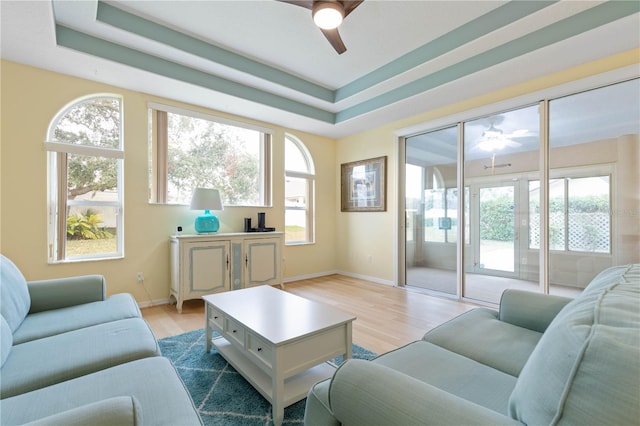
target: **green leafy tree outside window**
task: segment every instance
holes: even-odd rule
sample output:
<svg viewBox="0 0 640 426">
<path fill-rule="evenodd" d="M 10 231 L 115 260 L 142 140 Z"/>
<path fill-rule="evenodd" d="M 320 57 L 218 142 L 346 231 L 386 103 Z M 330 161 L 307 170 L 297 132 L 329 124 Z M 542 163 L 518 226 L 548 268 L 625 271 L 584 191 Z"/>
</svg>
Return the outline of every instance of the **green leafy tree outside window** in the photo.
<svg viewBox="0 0 640 426">
<path fill-rule="evenodd" d="M 258 136 L 259 132 L 245 130 L 207 120 L 174 114 L 168 114 L 168 183 L 175 193 L 176 202 L 184 202 L 189 199 L 194 188 L 199 187 L 217 188 L 221 193 L 224 204 L 235 205 L 254 205 L 259 203 L 259 160 L 247 145 L 247 141 L 243 137 L 243 133 L 249 132 L 253 138 Z"/>
</svg>

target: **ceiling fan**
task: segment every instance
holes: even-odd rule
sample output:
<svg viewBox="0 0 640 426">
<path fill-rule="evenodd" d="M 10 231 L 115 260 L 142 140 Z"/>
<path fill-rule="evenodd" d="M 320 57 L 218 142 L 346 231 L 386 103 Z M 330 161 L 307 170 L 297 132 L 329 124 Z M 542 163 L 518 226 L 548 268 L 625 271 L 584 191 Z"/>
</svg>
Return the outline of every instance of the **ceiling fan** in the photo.
<svg viewBox="0 0 640 426">
<path fill-rule="evenodd" d="M 523 129 L 516 130 L 511 133 L 505 133 L 500 129 L 496 127 L 493 121 L 492 121 L 489 128 L 485 130 L 479 138 L 475 142 L 474 149 L 479 149 L 483 151 L 494 152 L 502 149 L 506 147 L 515 148 L 522 146 L 522 142 L 519 142 L 514 139 L 534 137 L 535 133 L 530 132 L 529 130 Z"/>
<path fill-rule="evenodd" d="M 334 0 L 277 0 L 283 2 L 306 8 L 312 11 L 312 16 L 314 21 L 338 54 L 342 54 L 347 50 L 342 40 L 338 31 L 338 27 L 346 17 L 365 0 L 344 1 Z"/>
</svg>

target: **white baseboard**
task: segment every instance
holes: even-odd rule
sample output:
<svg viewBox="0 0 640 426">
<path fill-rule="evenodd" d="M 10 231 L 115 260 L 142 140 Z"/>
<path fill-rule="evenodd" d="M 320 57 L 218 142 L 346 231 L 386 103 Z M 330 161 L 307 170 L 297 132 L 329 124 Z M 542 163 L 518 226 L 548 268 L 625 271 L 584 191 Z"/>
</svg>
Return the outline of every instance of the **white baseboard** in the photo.
<svg viewBox="0 0 640 426">
<path fill-rule="evenodd" d="M 283 283 L 285 283 L 303 280 L 307 279 L 311 279 L 326 276 L 336 274 L 340 274 L 340 272 L 336 270 L 331 270 L 333 271 L 325 271 L 317 273 L 301 275 L 290 277 L 285 278 L 283 279 Z"/>
<path fill-rule="evenodd" d="M 338 270 L 333 270 L 329 271 L 325 271 L 317 273 L 288 277 L 283 280 L 283 283 L 285 283 L 321 277 L 336 274 L 338 274 L 360 279 L 377 283 L 391 286 L 395 286 L 395 283 L 393 281 L 385 280 L 375 277 L 359 274 Z"/>
<path fill-rule="evenodd" d="M 388 285 L 390 286 L 394 286 L 396 285 L 393 281 L 380 279 L 380 278 L 359 274 L 343 271 L 336 271 L 335 273 L 351 277 L 374 282 L 380 284 Z"/>
<path fill-rule="evenodd" d="M 170 299 L 168 298 L 162 298 L 164 299 L 159 299 L 143 301 L 137 303 L 140 309 L 141 308 L 145 308 L 153 306 L 161 305 L 165 305 L 170 303 Z"/>
</svg>

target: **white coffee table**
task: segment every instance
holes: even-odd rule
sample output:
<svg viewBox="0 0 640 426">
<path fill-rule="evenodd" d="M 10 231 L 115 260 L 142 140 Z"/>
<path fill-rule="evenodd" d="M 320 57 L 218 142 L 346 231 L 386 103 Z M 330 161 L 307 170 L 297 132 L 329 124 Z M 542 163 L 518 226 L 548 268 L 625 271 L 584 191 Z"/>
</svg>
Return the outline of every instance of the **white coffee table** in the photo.
<svg viewBox="0 0 640 426">
<path fill-rule="evenodd" d="M 264 285 L 256 287 L 203 296 L 205 302 L 207 353 L 212 346 L 255 388 L 271 403 L 275 426 L 282 424 L 284 408 L 304 398 L 313 384 L 331 376 L 335 370 L 334 366 L 325 362 L 339 355 L 350 358 L 352 354 L 352 322 L 357 318 L 330 306 L 312 301 L 272 287 Z M 213 338 L 212 330 L 217 331 L 221 336 Z"/>
</svg>

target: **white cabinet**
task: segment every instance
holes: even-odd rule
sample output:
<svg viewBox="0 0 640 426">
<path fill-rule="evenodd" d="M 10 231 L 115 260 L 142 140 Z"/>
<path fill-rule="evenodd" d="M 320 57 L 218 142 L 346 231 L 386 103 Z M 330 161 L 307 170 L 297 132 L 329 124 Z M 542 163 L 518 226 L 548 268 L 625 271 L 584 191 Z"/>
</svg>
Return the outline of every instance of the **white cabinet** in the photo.
<svg viewBox="0 0 640 426">
<path fill-rule="evenodd" d="M 260 285 L 282 285 L 282 254 L 283 232 L 269 232 L 267 233 L 244 233 L 181 235 L 171 236 L 171 284 L 170 297 L 175 298 L 178 311 L 182 313 L 182 305 L 185 300 L 196 299 L 208 294 Z"/>
</svg>

